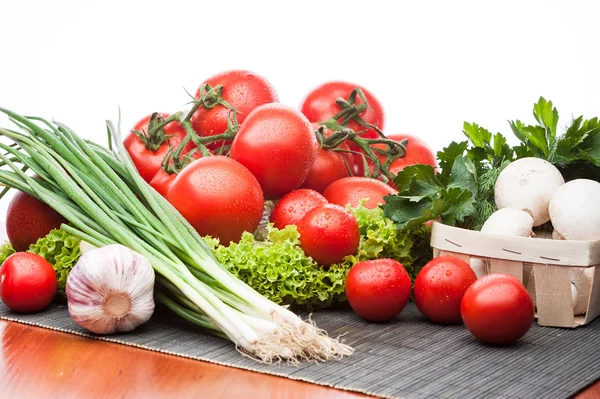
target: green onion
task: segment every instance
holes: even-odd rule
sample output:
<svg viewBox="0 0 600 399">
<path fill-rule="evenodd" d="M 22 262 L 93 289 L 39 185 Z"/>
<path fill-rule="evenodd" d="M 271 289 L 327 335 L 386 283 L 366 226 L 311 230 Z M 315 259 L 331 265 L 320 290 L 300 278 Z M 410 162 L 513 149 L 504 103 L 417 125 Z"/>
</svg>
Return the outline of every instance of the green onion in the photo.
<svg viewBox="0 0 600 399">
<path fill-rule="evenodd" d="M 229 272 L 218 262 L 205 242 L 187 221 L 160 195 L 141 178 L 123 145 L 120 133 L 109 121 L 106 126 L 115 146 L 108 149 L 82 139 L 65 125 L 49 122 L 39 117 L 24 117 L 8 110 L 0 108 L 19 128 L 20 132 L 0 128 L 0 134 L 13 142 L 12 146 L 0 145 L 0 184 L 26 192 L 47 203 L 68 220 L 70 224 L 61 226 L 67 232 L 95 246 L 119 243 L 139 253 L 148 259 L 157 273 L 158 300 L 179 316 L 235 343 L 237 348 L 263 362 L 310 360 L 322 361 L 352 354 L 353 349 L 338 340 L 329 337 L 312 323 L 306 323 L 293 313 L 263 297 Z M 27 168 L 39 176 L 35 179 L 25 173 Z"/>
</svg>

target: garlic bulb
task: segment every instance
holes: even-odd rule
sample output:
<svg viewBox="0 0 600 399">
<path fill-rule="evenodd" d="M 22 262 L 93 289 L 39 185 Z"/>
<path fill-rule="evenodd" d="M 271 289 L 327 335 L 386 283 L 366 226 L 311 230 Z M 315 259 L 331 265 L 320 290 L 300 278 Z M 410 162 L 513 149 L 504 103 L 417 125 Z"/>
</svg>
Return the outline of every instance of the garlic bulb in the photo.
<svg viewBox="0 0 600 399">
<path fill-rule="evenodd" d="M 131 331 L 151 317 L 155 307 L 153 295 L 153 290 L 155 277 L 153 269 L 148 260 L 141 255 L 119 244 L 115 244 L 87 251 L 81 257 L 68 276 L 66 287 L 69 313 L 74 321 L 79 325 L 97 334 L 109 334 L 119 331 L 125 332 Z"/>
</svg>

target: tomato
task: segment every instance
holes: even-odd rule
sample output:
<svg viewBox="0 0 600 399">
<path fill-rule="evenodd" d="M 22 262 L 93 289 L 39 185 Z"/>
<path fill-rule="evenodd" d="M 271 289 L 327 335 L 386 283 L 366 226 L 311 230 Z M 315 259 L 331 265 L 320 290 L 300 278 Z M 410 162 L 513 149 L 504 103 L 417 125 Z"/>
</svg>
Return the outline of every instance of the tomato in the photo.
<svg viewBox="0 0 600 399">
<path fill-rule="evenodd" d="M 389 166 L 389 170 L 393 175 L 397 175 L 401 171 L 407 166 L 418 164 L 426 164 L 437 168 L 437 161 L 434 152 L 421 140 L 414 136 L 407 134 L 392 134 L 387 136 L 388 139 L 400 142 L 404 139 L 409 139 L 406 148 L 406 152 L 404 156 L 393 161 Z M 364 165 L 361 154 L 354 154 L 354 168 L 353 173 L 357 176 L 364 176 Z M 372 148 L 376 148 L 386 150 L 387 146 L 381 143 L 370 144 Z M 375 152 L 382 164 L 386 162 L 386 157 L 379 153 Z M 368 158 L 366 160 L 372 174 L 374 167 L 373 162 Z M 393 186 L 393 181 L 389 184 Z"/>
<path fill-rule="evenodd" d="M 26 252 L 17 252 L 6 259 L 0 268 L 0 298 L 12 311 L 27 313 L 35 312 L 43 309 L 51 302 L 57 292 L 58 284 L 56 274 L 51 264 L 42 257 L 38 255 Z"/>
<path fill-rule="evenodd" d="M 160 168 L 152 179 L 149 184 L 159 193 L 164 197 L 166 197 L 168 191 L 171 185 L 177 176 L 177 174 L 173 174 L 167 173 L 164 169 Z"/>
<path fill-rule="evenodd" d="M 220 73 L 207 79 L 203 84 L 208 84 L 213 88 L 218 85 L 223 85 L 222 98 L 238 111 L 237 118 L 238 123 L 242 123 L 252 110 L 261 105 L 269 103 L 278 102 L 278 96 L 273 86 L 263 77 L 249 71 L 239 70 L 232 70 Z M 191 121 L 193 128 L 199 136 L 213 136 L 224 132 L 228 129 L 229 109 L 220 103 L 211 109 L 200 107 L 194 112 Z M 225 144 L 231 144 L 222 140 L 218 140 L 207 145 L 208 148 L 215 150 Z M 196 98 L 201 97 L 200 88 L 197 89 Z"/>
<path fill-rule="evenodd" d="M 385 202 L 383 198 L 388 195 L 398 193 L 398 191 L 386 184 L 378 180 L 365 177 L 346 177 L 336 181 L 327 187 L 323 193 L 324 197 L 331 203 L 345 206 L 349 203 L 352 207 L 356 207 L 362 199 L 368 198 L 364 206 L 370 209 L 374 209 Z"/>
<path fill-rule="evenodd" d="M 383 322 L 393 319 L 404 309 L 410 297 L 411 289 L 411 280 L 404 266 L 395 260 L 384 258 L 359 262 L 350 269 L 346 282 L 345 292 L 349 303 L 353 310 L 366 320 L 377 322 Z"/>
<path fill-rule="evenodd" d="M 301 186 L 308 174 L 316 155 L 317 140 L 309 122 L 304 116 L 294 109 L 288 106 L 276 103 L 261 105 L 249 114 L 242 125 L 231 146 L 230 157 L 248 168 L 257 179 L 261 186 L 266 199 L 277 199 Z"/>
<path fill-rule="evenodd" d="M 425 142 L 412 135 L 406 134 L 391 134 L 386 136 L 392 140 L 399 142 L 405 139 L 409 139 L 406 148 L 406 154 L 401 158 L 396 159 L 391 164 L 389 170 L 395 175 L 404 169 L 404 167 L 417 164 L 423 164 L 430 165 L 435 168 L 437 168 L 437 161 L 434 152 L 429 148 Z"/>
<path fill-rule="evenodd" d="M 297 189 L 287 194 L 278 201 L 275 205 L 270 216 L 270 220 L 274 225 L 275 228 L 282 229 L 288 225 L 297 225 L 307 212 L 321 205 L 327 204 L 327 200 L 321 194 L 316 191 L 308 189 Z"/>
<path fill-rule="evenodd" d="M 322 193 L 331 183 L 342 178 L 351 176 L 350 173 L 353 167 L 353 161 L 349 162 L 347 158 L 341 152 L 337 152 L 333 150 L 318 148 L 317 154 L 308 174 L 302 186 Z M 349 149 L 346 143 L 342 143 L 338 148 L 347 150 Z"/>
<path fill-rule="evenodd" d="M 461 313 L 463 321 L 470 332 L 478 339 L 487 344 L 496 345 L 510 345 L 515 343 L 528 332 L 534 320 L 534 304 L 525 286 L 515 277 L 499 273 L 494 273 L 482 277 L 470 286 L 467 290 L 461 302 Z"/>
<path fill-rule="evenodd" d="M 152 187 L 164 197 L 166 198 L 166 195 L 172 183 L 175 179 L 177 175 L 176 173 L 168 173 L 161 167 L 154 176 L 149 183 L 151 187 Z M 198 150 L 199 151 L 194 152 L 192 156 L 193 159 L 199 159 L 202 157 L 202 153 Z"/>
<path fill-rule="evenodd" d="M 164 129 L 166 136 L 170 136 L 154 151 L 146 147 L 145 143 L 132 132 L 124 139 L 124 145 L 139 173 L 146 182 L 150 182 L 154 176 L 161 167 L 163 161 L 169 149 L 169 143 L 174 149 L 178 146 L 186 136 L 186 131 L 180 123 L 176 122 L 170 122 Z M 147 132 L 151 114 L 138 122 L 132 130 Z M 190 141 L 182 151 L 183 156 L 196 147 L 194 143 Z M 171 115 L 163 113 L 161 117 L 166 118 Z"/>
<path fill-rule="evenodd" d="M 7 210 L 6 219 L 6 232 L 9 240 L 16 251 L 25 251 L 40 238 L 44 237 L 53 229 L 60 228 L 61 224 L 69 222 L 66 219 L 47 204 L 28 194 L 21 192 L 17 192 L 11 200 Z"/>
<path fill-rule="evenodd" d="M 345 209 L 340 206 L 331 204 L 325 204 L 317 207 L 307 212 L 297 225 L 300 236 L 301 247 L 307 255 L 311 257 L 319 264 L 323 266 L 330 266 L 331 264 L 341 262 L 344 257 L 355 254 L 358 249 L 360 241 L 360 233 L 358 223 L 354 216 Z"/>
<path fill-rule="evenodd" d="M 244 231 L 254 232 L 258 226 L 263 214 L 264 204 L 264 198 L 258 182 L 252 174 L 238 162 L 225 156 L 211 156 L 198 159 L 190 164 L 177 175 L 167 192 L 166 198 L 202 236 L 207 235 L 218 238 L 221 244 L 227 245 L 231 242 L 238 242 Z"/>
<path fill-rule="evenodd" d="M 372 93 L 363 87 L 352 83 L 340 81 L 331 81 L 323 84 L 310 91 L 304 100 L 301 105 L 301 112 L 312 122 L 324 122 L 339 113 L 342 109 L 336 104 L 336 99 L 340 97 L 347 100 L 351 92 L 356 88 L 362 89 L 368 104 L 369 108 L 359 114 L 364 121 L 376 126 L 382 130 L 384 126 L 384 114 L 382 105 Z M 361 137 L 368 138 L 379 138 L 378 133 L 372 129 L 367 129 L 354 120 L 350 120 L 346 126 L 357 132 L 366 129 L 366 132 L 360 134 Z M 350 149 L 360 150 L 354 143 L 349 142 Z M 361 104 L 362 100 L 357 97 L 356 104 Z"/>
<path fill-rule="evenodd" d="M 476 281 L 477 277 L 474 272 L 466 262 L 454 256 L 440 256 L 427 263 L 421 270 L 415 280 L 413 293 L 416 306 L 423 315 L 433 322 L 445 324 L 457 323 L 461 322 L 461 315 L 460 308 L 462 299 L 468 287 Z"/>
</svg>

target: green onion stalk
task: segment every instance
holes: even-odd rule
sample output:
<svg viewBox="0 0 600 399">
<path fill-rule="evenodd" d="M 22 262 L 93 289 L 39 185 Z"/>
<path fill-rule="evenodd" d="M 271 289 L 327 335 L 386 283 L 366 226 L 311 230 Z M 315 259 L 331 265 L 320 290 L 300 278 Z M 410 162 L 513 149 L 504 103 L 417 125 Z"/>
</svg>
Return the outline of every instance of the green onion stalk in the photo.
<svg viewBox="0 0 600 399">
<path fill-rule="evenodd" d="M 12 141 L 11 146 L 0 142 L 0 184 L 25 192 L 48 204 L 70 222 L 61 226 L 65 231 L 95 246 L 101 246 L 118 243 L 138 252 L 148 259 L 157 273 L 157 299 L 179 316 L 233 342 L 239 350 L 260 361 L 267 362 L 311 360 L 322 361 L 352 355 L 353 349 L 339 340 L 330 337 L 311 322 L 306 322 L 289 310 L 266 299 L 229 272 L 219 263 L 198 233 L 167 201 L 141 178 L 123 145 L 120 131 L 107 121 L 109 136 L 114 145 L 109 144 L 109 148 L 84 140 L 65 125 L 35 117 L 25 117 L 0 107 L 19 130 L 0 128 L 0 135 Z M 35 173 L 35 178 L 25 173 L 27 169 Z"/>
</svg>

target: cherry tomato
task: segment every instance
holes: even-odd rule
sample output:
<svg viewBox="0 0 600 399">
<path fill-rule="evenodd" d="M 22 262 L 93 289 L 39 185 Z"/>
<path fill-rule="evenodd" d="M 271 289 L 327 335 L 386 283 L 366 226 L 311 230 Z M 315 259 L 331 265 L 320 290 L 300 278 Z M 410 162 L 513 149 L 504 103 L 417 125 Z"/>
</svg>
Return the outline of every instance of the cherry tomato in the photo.
<svg viewBox="0 0 600 399">
<path fill-rule="evenodd" d="M 251 111 L 263 104 L 278 102 L 278 96 L 273 86 L 263 77 L 249 71 L 241 70 L 232 70 L 223 72 L 211 77 L 204 82 L 212 87 L 223 84 L 222 98 L 238 111 L 237 121 L 241 124 Z M 223 133 L 228 129 L 229 109 L 220 104 L 210 109 L 198 108 L 194 113 L 191 120 L 192 126 L 199 136 L 212 136 Z M 222 146 L 231 143 L 219 140 L 206 145 L 210 149 L 215 150 Z M 200 87 L 196 93 L 196 98 L 200 97 Z"/>
<path fill-rule="evenodd" d="M 0 268 L 0 297 L 5 304 L 14 311 L 18 312 L 27 313 L 36 312 L 46 307 L 52 300 L 57 292 L 58 284 L 56 274 L 51 264 L 42 257 L 38 255 L 26 252 L 17 252 L 6 259 Z"/>
<path fill-rule="evenodd" d="M 275 228 L 282 229 L 288 225 L 297 225 L 307 212 L 321 205 L 327 204 L 327 200 L 321 194 L 316 191 L 308 189 L 297 189 L 287 194 L 278 201 L 275 205 L 270 216 L 270 220 L 274 225 Z"/>
<path fill-rule="evenodd" d="M 21 192 L 17 192 L 11 200 L 8 207 L 6 217 L 6 232 L 9 240 L 16 251 L 25 251 L 40 238 L 44 237 L 53 229 L 60 228 L 61 224 L 69 222 L 67 220 L 47 204 L 28 194 Z"/>
<path fill-rule="evenodd" d="M 150 182 L 154 176 L 161 167 L 163 161 L 169 149 L 169 143 L 173 148 L 177 147 L 186 136 L 186 132 L 182 125 L 177 122 L 170 122 L 164 129 L 165 135 L 170 137 L 162 143 L 155 151 L 147 148 L 143 141 L 132 132 L 124 139 L 124 145 L 139 173 L 146 182 Z M 149 115 L 137 123 L 132 130 L 148 132 L 148 125 L 151 115 Z M 191 140 L 182 153 L 184 155 L 196 147 Z M 162 113 L 164 119 L 171 115 Z"/>
<path fill-rule="evenodd" d="M 278 199 L 295 189 L 300 187 L 308 175 L 316 154 L 317 145 L 315 135 L 308 120 L 296 110 L 288 106 L 275 103 L 260 106 L 250 113 L 244 121 L 231 146 L 230 157 L 248 168 L 257 179 L 261 186 L 266 199 Z"/>
<path fill-rule="evenodd" d="M 238 242 L 244 231 L 254 232 L 260 223 L 264 207 L 264 198 L 258 182 L 248 170 L 235 160 L 222 156 L 211 156 L 198 159 L 190 164 L 178 174 L 168 190 L 166 198 L 202 236 L 207 235 L 218 238 L 221 244 L 227 245 L 231 242 Z"/>
<path fill-rule="evenodd" d="M 433 322 L 445 324 L 457 323 L 461 322 L 461 315 L 460 308 L 462 299 L 468 287 L 477 280 L 477 276 L 466 262 L 454 256 L 440 256 L 427 263 L 421 270 L 415 280 L 413 293 L 416 306 L 423 315 Z"/>
<path fill-rule="evenodd" d="M 497 345 L 510 345 L 515 343 L 528 332 L 534 320 L 534 304 L 526 288 L 517 278 L 506 274 L 494 273 L 482 277 L 468 288 L 461 302 L 461 313 L 464 324 L 475 337 L 486 344 Z"/>
<path fill-rule="evenodd" d="M 346 282 L 345 292 L 349 303 L 353 310 L 366 320 L 377 322 L 383 322 L 393 319 L 404 309 L 410 297 L 411 289 L 411 280 L 404 266 L 395 260 L 384 258 L 359 262 L 350 269 Z"/>
<path fill-rule="evenodd" d="M 311 210 L 302 218 L 298 224 L 298 231 L 300 235 L 301 246 L 305 253 L 312 258 L 319 264 L 323 266 L 330 266 L 331 264 L 341 262 L 344 257 L 355 254 L 358 249 L 360 241 L 360 233 L 358 223 L 353 215 L 345 209 L 340 206 L 331 204 L 325 204 L 317 207 Z"/>
<path fill-rule="evenodd" d="M 324 190 L 323 194 L 326 199 L 331 203 L 345 206 L 349 203 L 352 207 L 356 207 L 362 199 L 368 198 L 364 206 L 370 209 L 374 209 L 385 202 L 383 198 L 388 195 L 398 193 L 398 191 L 386 184 L 378 180 L 365 177 L 347 177 L 335 181 Z"/>
<path fill-rule="evenodd" d="M 312 122 L 324 122 L 339 113 L 341 109 L 335 100 L 340 97 L 347 100 L 351 92 L 356 88 L 361 88 L 370 107 L 360 114 L 361 118 L 366 122 L 376 126 L 383 131 L 384 124 L 384 114 L 382 105 L 372 93 L 363 87 L 352 83 L 340 81 L 332 81 L 321 85 L 309 92 L 301 105 L 301 112 Z M 346 126 L 356 132 L 365 130 L 367 131 L 359 135 L 365 138 L 375 138 L 379 137 L 378 133 L 372 129 L 368 129 L 353 120 L 348 122 Z M 349 142 L 350 148 L 354 150 L 361 150 L 354 143 Z M 356 104 L 361 104 L 362 100 L 357 97 Z"/>
</svg>

